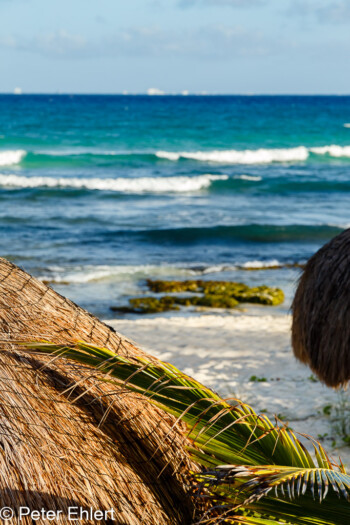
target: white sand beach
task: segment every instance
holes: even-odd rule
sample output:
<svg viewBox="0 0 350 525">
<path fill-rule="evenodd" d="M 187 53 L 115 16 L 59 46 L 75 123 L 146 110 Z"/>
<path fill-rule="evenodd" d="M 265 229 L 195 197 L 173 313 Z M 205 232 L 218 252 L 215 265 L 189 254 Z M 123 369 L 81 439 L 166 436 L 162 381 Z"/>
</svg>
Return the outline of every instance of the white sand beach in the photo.
<svg viewBox="0 0 350 525">
<path fill-rule="evenodd" d="M 225 397 L 235 397 L 250 404 L 256 411 L 265 413 L 271 418 L 276 414 L 294 430 L 318 438 L 335 459 L 339 453 L 346 464 L 350 466 L 350 447 L 343 445 L 341 427 L 349 412 L 348 392 L 336 391 L 328 388 L 315 379 L 310 370 L 296 361 L 291 350 L 290 337 L 291 315 L 262 315 L 236 314 L 231 316 L 211 315 L 204 315 L 197 317 L 181 317 L 106 321 L 110 326 L 136 342 L 143 348 L 164 361 L 168 361 Z M 338 449 L 333 449 L 335 441 Z"/>
</svg>

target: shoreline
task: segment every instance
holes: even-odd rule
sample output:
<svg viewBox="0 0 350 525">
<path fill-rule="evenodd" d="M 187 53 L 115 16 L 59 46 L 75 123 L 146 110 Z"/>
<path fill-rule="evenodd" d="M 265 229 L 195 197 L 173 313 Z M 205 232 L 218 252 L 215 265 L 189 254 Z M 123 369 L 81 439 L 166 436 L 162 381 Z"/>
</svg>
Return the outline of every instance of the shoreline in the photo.
<svg viewBox="0 0 350 525">
<path fill-rule="evenodd" d="M 316 379 L 309 368 L 296 361 L 292 352 L 290 341 L 291 315 L 249 315 L 240 313 L 235 315 L 225 316 L 211 314 L 194 317 L 165 317 L 129 320 L 106 320 L 107 324 L 139 344 L 142 348 L 161 360 L 169 362 L 226 398 L 236 398 L 251 405 L 258 413 L 265 413 L 273 421 L 275 415 L 297 433 L 307 434 L 319 439 L 329 453 L 335 458 L 340 454 L 344 463 L 350 466 L 350 448 L 343 443 L 340 429 L 347 407 L 346 394 L 327 388 Z"/>
</svg>

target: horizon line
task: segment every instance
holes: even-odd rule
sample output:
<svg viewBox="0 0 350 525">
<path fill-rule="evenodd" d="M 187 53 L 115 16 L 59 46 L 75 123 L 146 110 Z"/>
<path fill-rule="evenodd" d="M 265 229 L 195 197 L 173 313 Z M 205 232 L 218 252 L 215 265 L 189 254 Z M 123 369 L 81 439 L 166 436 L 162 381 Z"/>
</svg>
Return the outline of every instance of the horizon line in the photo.
<svg viewBox="0 0 350 525">
<path fill-rule="evenodd" d="M 86 93 L 82 92 L 36 92 L 38 91 L 28 92 L 0 91 L 0 96 L 56 96 L 126 96 L 124 97 L 133 96 L 146 96 L 151 98 L 174 97 L 182 97 L 184 98 L 194 96 L 198 97 L 215 96 L 240 96 L 248 97 L 279 96 L 283 97 L 294 96 L 312 97 L 313 96 L 325 97 L 330 96 L 350 96 L 350 93 L 297 93 L 226 93 L 204 92 L 165 92 L 154 94 L 147 93 L 147 91 L 143 92 L 113 92 L 109 93 L 99 92 L 90 92 Z"/>
</svg>

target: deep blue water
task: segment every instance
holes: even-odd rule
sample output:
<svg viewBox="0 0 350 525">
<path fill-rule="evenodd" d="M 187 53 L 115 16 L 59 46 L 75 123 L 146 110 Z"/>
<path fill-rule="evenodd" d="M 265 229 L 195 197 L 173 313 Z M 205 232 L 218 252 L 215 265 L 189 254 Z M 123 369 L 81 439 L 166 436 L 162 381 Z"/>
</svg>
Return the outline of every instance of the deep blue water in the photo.
<svg viewBox="0 0 350 525">
<path fill-rule="evenodd" d="M 324 243 L 350 224 L 350 97 L 299 97 L 190 96 L 186 97 L 114 96 L 0 96 L 0 253 L 41 278 L 51 282 L 56 289 L 103 317 L 112 317 L 108 306 L 126 302 L 128 297 L 143 292 L 145 277 L 185 277 L 225 278 L 283 286 L 287 294 L 286 309 L 289 305 L 298 270 L 287 268 L 249 272 L 244 268 L 303 262 Z"/>
</svg>

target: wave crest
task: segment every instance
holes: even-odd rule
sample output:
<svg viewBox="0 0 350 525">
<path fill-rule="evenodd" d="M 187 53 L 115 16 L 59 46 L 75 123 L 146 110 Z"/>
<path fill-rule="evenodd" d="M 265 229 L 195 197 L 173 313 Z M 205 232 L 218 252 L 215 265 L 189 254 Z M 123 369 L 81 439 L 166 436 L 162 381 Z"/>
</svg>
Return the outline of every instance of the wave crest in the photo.
<svg viewBox="0 0 350 525">
<path fill-rule="evenodd" d="M 213 181 L 224 180 L 228 179 L 228 175 L 214 175 L 208 174 L 191 177 L 182 176 L 176 177 L 165 177 L 119 178 L 114 179 L 110 178 L 101 179 L 97 178 L 68 178 L 40 177 L 38 176 L 30 177 L 14 175 L 6 175 L 2 174 L 0 177 L 0 186 L 16 188 L 37 188 L 41 187 L 52 188 L 62 188 L 95 190 L 128 193 L 165 193 L 169 192 L 182 193 L 198 191 L 209 187 Z"/>
<path fill-rule="evenodd" d="M 75 164 L 80 161 L 84 163 L 97 161 L 107 163 L 108 165 L 120 162 L 131 161 L 136 159 L 151 162 L 157 159 L 164 159 L 175 162 L 181 159 L 193 160 L 201 162 L 216 163 L 231 165 L 239 164 L 244 165 L 298 162 L 307 161 L 310 154 L 340 158 L 350 158 L 350 145 L 344 146 L 333 144 L 323 146 L 307 147 L 303 145 L 289 148 L 266 148 L 239 150 L 234 149 L 205 151 L 158 151 L 154 152 L 148 151 L 111 151 L 77 148 L 69 150 L 48 150 L 28 151 L 22 150 L 6 150 L 0 151 L 0 166 L 7 166 L 19 164 L 26 155 L 26 162 L 40 162 L 43 166 L 46 162 L 51 164 L 55 162 L 62 163 L 62 158 L 73 158 Z"/>
<path fill-rule="evenodd" d="M 227 164 L 266 164 L 276 162 L 283 162 L 302 161 L 307 159 L 309 155 L 308 149 L 303 146 L 293 148 L 275 149 L 266 149 L 262 148 L 257 150 L 224 150 L 188 152 L 179 152 L 179 153 L 164 151 L 158 151 L 155 155 L 159 158 L 167 159 L 175 162 L 181 158 L 201 161 L 206 162 L 211 162 Z"/>
<path fill-rule="evenodd" d="M 234 179 L 237 179 L 246 181 L 257 182 L 262 181 L 262 177 L 260 176 L 247 175 L 243 174 L 244 175 L 235 176 Z"/>
<path fill-rule="evenodd" d="M 233 272 L 245 270 L 265 270 L 280 269 L 300 266 L 301 262 L 285 262 L 274 259 L 266 261 L 255 260 L 242 263 L 209 265 L 204 263 L 195 265 L 190 265 L 186 263 L 175 265 L 114 265 L 81 265 L 70 267 L 52 266 L 46 267 L 46 273 L 39 275 L 38 279 L 46 283 L 63 285 L 74 284 L 83 284 L 100 281 L 109 281 L 120 282 L 131 281 L 153 277 L 175 278 L 184 278 L 214 274 L 226 272 Z"/>
<path fill-rule="evenodd" d="M 16 164 L 20 163 L 26 154 L 26 151 L 22 150 L 6 150 L 4 151 L 0 151 L 0 166 L 7 166 Z"/>
<path fill-rule="evenodd" d="M 101 265 L 88 265 L 84 266 L 76 266 L 68 268 L 57 266 L 46 268 L 46 274 L 41 275 L 37 278 L 45 283 L 60 284 L 81 284 L 98 281 L 106 281 L 110 280 L 122 282 L 143 278 L 168 276 L 169 275 L 181 277 L 186 277 L 196 275 L 196 271 L 189 268 L 179 266 L 157 265 L 127 265 L 123 266 Z"/>
<path fill-rule="evenodd" d="M 327 146 L 310 148 L 310 151 L 315 154 L 322 155 L 328 154 L 332 157 L 338 157 L 336 158 L 345 157 L 350 157 L 350 146 L 328 145 Z"/>
</svg>

